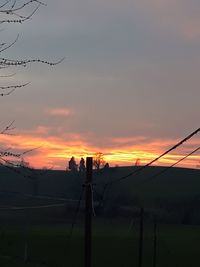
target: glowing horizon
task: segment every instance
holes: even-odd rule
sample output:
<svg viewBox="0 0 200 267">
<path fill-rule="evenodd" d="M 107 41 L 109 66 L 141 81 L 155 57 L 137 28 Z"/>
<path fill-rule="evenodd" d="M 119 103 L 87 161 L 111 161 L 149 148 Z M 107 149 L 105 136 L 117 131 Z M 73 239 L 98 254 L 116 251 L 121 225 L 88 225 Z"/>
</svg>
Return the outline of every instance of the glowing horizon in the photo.
<svg viewBox="0 0 200 267">
<path fill-rule="evenodd" d="M 103 148 L 90 144 L 85 140 L 83 140 L 76 135 L 72 136 L 68 141 L 63 140 L 66 138 L 60 138 L 53 136 L 40 136 L 37 129 L 37 134 L 34 136 L 29 133 L 25 133 L 17 136 L 3 135 L 0 138 L 1 143 L 4 148 L 8 148 L 12 150 L 21 152 L 36 148 L 39 148 L 29 153 L 25 154 L 24 159 L 30 163 L 34 168 L 42 168 L 67 169 L 69 159 L 74 156 L 78 164 L 81 157 L 93 156 L 98 152 L 102 152 L 104 156 L 104 160 L 110 164 L 110 166 L 134 166 L 137 160 L 139 159 L 140 165 L 144 165 L 160 155 L 167 149 L 173 145 L 179 140 L 166 140 L 156 139 L 142 144 L 143 137 L 134 138 L 128 138 L 130 145 L 127 145 L 127 138 L 117 138 L 119 139 L 112 138 L 111 145 Z M 199 141 L 194 139 L 184 146 L 167 155 L 153 165 L 168 166 L 174 163 L 196 148 Z M 199 153 L 196 153 L 177 165 L 178 167 L 195 168 L 199 165 Z M 134 139 L 138 140 L 138 144 L 131 145 L 131 141 L 133 142 Z"/>
</svg>

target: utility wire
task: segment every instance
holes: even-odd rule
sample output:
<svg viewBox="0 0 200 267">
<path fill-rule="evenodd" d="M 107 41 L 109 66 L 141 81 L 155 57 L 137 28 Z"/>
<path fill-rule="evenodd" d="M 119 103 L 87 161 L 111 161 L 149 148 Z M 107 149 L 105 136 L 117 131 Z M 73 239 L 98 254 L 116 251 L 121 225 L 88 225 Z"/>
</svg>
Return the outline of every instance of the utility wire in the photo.
<svg viewBox="0 0 200 267">
<path fill-rule="evenodd" d="M 171 165 L 162 170 L 154 175 L 153 175 L 150 177 L 144 180 L 140 183 L 139 184 L 145 183 L 150 181 L 164 173 L 170 170 L 170 169 L 178 164 L 190 156 L 195 153 L 199 150 L 200 150 L 200 146 L 194 150 L 182 158 L 177 161 Z"/>
<path fill-rule="evenodd" d="M 26 194 L 21 192 L 0 190 L 0 194 L 8 194 L 8 195 L 10 194 L 23 197 L 38 199 L 51 200 L 63 201 L 68 202 L 78 202 L 78 200 L 66 198 L 57 197 L 53 197 L 46 195 L 38 195 Z"/>
<path fill-rule="evenodd" d="M 35 209 L 43 209 L 57 207 L 65 206 L 66 204 L 67 203 L 62 203 L 60 204 L 52 204 L 48 205 L 32 206 L 18 206 L 20 207 L 14 206 L 4 207 L 0 207 L 0 210 L 20 210 Z"/>
<path fill-rule="evenodd" d="M 200 128 L 199 128 L 193 132 L 179 142 L 169 149 L 163 153 L 159 156 L 154 159 L 145 165 L 140 167 L 141 168 L 137 169 L 134 171 L 130 173 L 115 180 L 113 180 L 107 183 L 108 184 L 112 184 L 118 182 L 127 178 L 142 171 L 147 168 L 147 167 L 151 165 L 170 152 L 173 150 L 174 150 L 190 139 L 195 135 L 200 132 Z"/>
<path fill-rule="evenodd" d="M 193 132 L 180 141 L 169 149 L 145 165 L 137 169 L 126 175 L 114 180 L 109 181 L 109 182 L 104 185 L 103 191 L 101 199 L 99 203 L 99 206 L 101 206 L 104 200 L 104 197 L 107 190 L 109 186 L 111 186 L 115 183 L 119 182 L 128 178 L 131 176 L 139 173 L 148 167 L 173 150 L 174 150 L 183 144 L 190 139 L 195 135 L 200 132 L 200 128 L 199 128 Z M 196 149 L 192 152 L 191 152 L 192 154 L 196 152 L 200 148 Z M 185 159 L 187 157 L 183 157 L 185 158 L 181 160 L 181 161 Z M 191 155 L 187 155 L 188 158 Z M 172 168 L 174 166 L 173 164 Z M 176 164 L 178 164 L 177 162 Z M 180 163 L 180 160 L 179 161 Z"/>
<path fill-rule="evenodd" d="M 70 242 L 72 237 L 74 228 L 77 221 L 78 216 L 80 208 L 83 195 L 85 187 L 84 189 L 84 186 L 82 186 L 82 188 L 78 202 L 74 215 L 71 225 L 69 233 L 69 237 L 67 238 L 69 238 L 69 242 Z"/>
</svg>

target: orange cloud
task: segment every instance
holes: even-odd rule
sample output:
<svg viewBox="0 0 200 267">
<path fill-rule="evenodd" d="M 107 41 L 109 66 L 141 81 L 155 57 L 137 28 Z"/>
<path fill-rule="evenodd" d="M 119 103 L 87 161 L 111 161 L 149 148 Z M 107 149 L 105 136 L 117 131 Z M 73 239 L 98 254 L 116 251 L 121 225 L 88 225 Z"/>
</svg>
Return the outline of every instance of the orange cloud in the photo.
<svg viewBox="0 0 200 267">
<path fill-rule="evenodd" d="M 25 133 L 17 136 L 1 135 L 0 138 L 1 147 L 8 147 L 15 151 L 25 151 L 33 148 L 40 147 L 40 148 L 30 153 L 25 155 L 25 160 L 29 162 L 33 166 L 38 168 L 47 167 L 53 167 L 56 169 L 65 169 L 67 165 L 68 161 L 71 156 L 75 156 L 78 162 L 81 157 L 91 156 L 100 151 L 104 154 L 105 161 L 109 162 L 111 166 L 118 165 L 122 166 L 129 165 L 134 165 L 137 159 L 140 159 L 140 164 L 145 164 L 158 156 L 177 142 L 179 140 L 163 140 L 159 139 L 153 140 L 147 140 L 143 137 L 121 138 L 116 138 L 109 140 L 108 144 L 112 143 L 112 145 L 103 148 L 91 144 L 80 136 L 76 134 L 71 134 L 67 137 L 43 136 L 45 137 L 35 135 L 33 130 L 33 135 L 29 133 Z M 168 165 L 172 164 L 190 152 L 199 145 L 200 140 L 196 138 L 176 151 L 167 155 L 156 163 L 158 165 Z M 200 158 L 198 153 L 196 153 L 180 164 L 179 166 L 195 168 L 199 163 Z M 34 131 L 38 134 L 40 132 L 46 134 L 47 130 L 39 127 L 39 131 L 38 133 L 38 128 Z M 131 145 L 131 141 L 136 140 L 137 145 Z"/>
</svg>

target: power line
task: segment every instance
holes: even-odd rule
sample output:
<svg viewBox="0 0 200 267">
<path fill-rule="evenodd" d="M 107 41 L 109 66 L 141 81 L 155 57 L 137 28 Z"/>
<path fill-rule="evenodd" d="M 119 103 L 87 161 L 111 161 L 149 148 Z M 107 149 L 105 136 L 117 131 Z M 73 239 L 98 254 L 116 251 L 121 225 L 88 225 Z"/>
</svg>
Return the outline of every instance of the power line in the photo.
<svg viewBox="0 0 200 267">
<path fill-rule="evenodd" d="M 141 168 L 137 169 L 134 171 L 130 173 L 115 180 L 113 180 L 107 183 L 108 184 L 112 184 L 116 182 L 118 182 L 127 178 L 142 171 L 147 168 L 147 167 L 151 165 L 170 152 L 173 150 L 174 150 L 190 139 L 199 132 L 200 132 L 200 128 L 199 128 L 193 132 L 179 142 L 169 149 L 163 153 L 159 156 L 154 159 L 145 165 L 140 167 Z"/>
<path fill-rule="evenodd" d="M 1 189 L 0 194 L 10 194 L 18 196 L 32 198 L 36 199 L 53 200 L 61 201 L 70 202 L 78 202 L 78 200 L 66 198 L 60 197 L 54 197 L 46 195 L 37 195 L 27 194 L 20 192 L 8 191 L 2 190 Z"/>
<path fill-rule="evenodd" d="M 76 223 L 80 208 L 83 195 L 84 190 L 84 186 L 82 186 L 82 188 L 78 202 L 74 215 L 71 225 L 71 227 L 69 233 L 69 241 L 71 241 L 72 236 L 74 228 Z"/>
<path fill-rule="evenodd" d="M 166 168 L 162 170 L 154 175 L 153 175 L 150 177 L 142 181 L 140 184 L 151 181 L 152 180 L 162 174 L 170 170 L 170 169 L 178 164 L 190 156 L 195 153 L 199 150 L 200 150 L 200 146 L 185 156 L 174 163 L 172 165 L 165 167 Z"/>
<path fill-rule="evenodd" d="M 20 210 L 35 209 L 43 209 L 57 207 L 65 206 L 66 204 L 67 203 L 62 203 L 60 204 L 52 204 L 48 205 L 32 206 L 18 206 L 20 207 L 14 206 L 4 207 L 0 207 L 0 210 Z"/>
<path fill-rule="evenodd" d="M 126 175 L 114 180 L 109 181 L 109 182 L 104 185 L 103 191 L 101 199 L 99 203 L 99 206 L 101 206 L 104 200 L 104 198 L 106 191 L 108 188 L 108 187 L 117 182 L 119 182 L 126 179 L 135 174 L 139 173 L 148 167 L 173 150 L 174 150 L 190 139 L 195 135 L 200 132 L 200 128 L 199 128 L 193 132 L 180 141 L 169 149 L 145 165 L 137 169 Z M 196 151 L 200 149 L 198 148 L 191 152 L 192 154 L 196 152 Z M 185 159 L 186 158 L 190 156 L 190 154 L 189 154 L 181 160 L 181 161 Z M 175 163 L 178 164 L 180 161 L 180 159 L 179 162 Z M 173 163 L 173 165 L 172 168 L 174 165 Z"/>
</svg>

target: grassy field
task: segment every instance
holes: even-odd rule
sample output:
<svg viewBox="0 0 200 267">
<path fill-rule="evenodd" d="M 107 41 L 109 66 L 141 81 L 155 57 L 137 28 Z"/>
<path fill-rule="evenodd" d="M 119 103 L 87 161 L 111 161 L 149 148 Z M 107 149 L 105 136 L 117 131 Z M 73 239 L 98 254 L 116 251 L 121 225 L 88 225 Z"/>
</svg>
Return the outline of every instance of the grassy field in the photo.
<svg viewBox="0 0 200 267">
<path fill-rule="evenodd" d="M 28 226 L 24 226 L 20 225 L 16 226 L 1 225 L 0 230 L 0 265 L 6 267 L 16 267 L 49 266 L 60 267 L 65 266 L 76 267 L 83 266 L 84 259 L 83 255 L 84 247 L 83 229 L 79 226 L 75 228 L 71 240 L 69 238 L 69 227 L 61 225 L 41 226 L 36 225 Z M 138 262 L 138 230 L 137 225 L 130 229 L 128 224 L 111 221 L 96 223 L 93 230 L 93 267 L 111 266 L 122 267 L 137 266 Z M 180 267 L 197 266 L 200 264 L 199 254 L 200 252 L 200 226 L 168 225 L 159 225 L 157 260 L 157 266 L 164 267 L 168 266 L 173 267 L 182 266 Z M 145 227 L 144 244 L 144 249 L 143 266 L 148 267 L 153 266 L 153 236 L 152 234 L 153 228 L 152 224 Z M 24 263 L 23 261 L 26 241 L 28 245 L 28 262 Z"/>
</svg>

